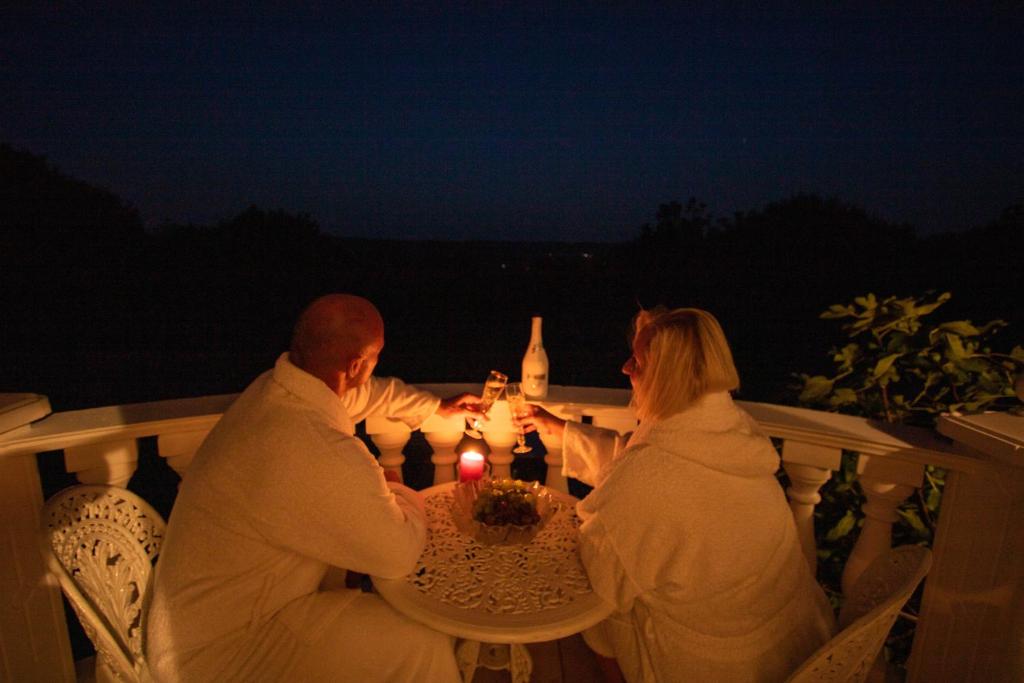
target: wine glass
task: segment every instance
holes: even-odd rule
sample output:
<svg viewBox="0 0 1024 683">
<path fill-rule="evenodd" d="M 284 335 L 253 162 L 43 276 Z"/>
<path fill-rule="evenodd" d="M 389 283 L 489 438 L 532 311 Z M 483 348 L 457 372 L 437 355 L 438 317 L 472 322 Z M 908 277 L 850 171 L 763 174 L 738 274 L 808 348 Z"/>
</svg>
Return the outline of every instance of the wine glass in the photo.
<svg viewBox="0 0 1024 683">
<path fill-rule="evenodd" d="M 504 390 L 508 380 L 506 375 L 496 370 L 492 370 L 485 382 L 480 402 L 478 406 L 478 410 L 481 415 L 486 415 L 488 411 Z M 482 425 L 481 421 L 478 417 L 467 418 L 467 427 L 466 432 L 470 437 L 478 439 L 483 437 L 479 431 Z"/>
<path fill-rule="evenodd" d="M 519 424 L 518 418 L 526 415 L 526 398 L 521 383 L 511 383 L 506 385 L 505 392 L 513 422 L 517 429 L 517 439 L 518 445 L 511 452 L 519 454 L 531 452 L 533 449 L 526 445 L 524 428 Z"/>
</svg>

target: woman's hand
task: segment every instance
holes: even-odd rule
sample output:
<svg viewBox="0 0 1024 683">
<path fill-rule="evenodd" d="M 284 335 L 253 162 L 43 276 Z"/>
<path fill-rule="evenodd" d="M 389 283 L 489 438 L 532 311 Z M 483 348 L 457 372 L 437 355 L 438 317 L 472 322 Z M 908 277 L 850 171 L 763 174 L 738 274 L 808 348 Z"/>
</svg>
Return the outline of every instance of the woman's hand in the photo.
<svg viewBox="0 0 1024 683">
<path fill-rule="evenodd" d="M 518 422 L 526 433 L 537 431 L 542 436 L 551 435 L 562 438 L 566 421 L 556 416 L 539 406 L 527 404 L 524 412 L 517 417 Z"/>
</svg>

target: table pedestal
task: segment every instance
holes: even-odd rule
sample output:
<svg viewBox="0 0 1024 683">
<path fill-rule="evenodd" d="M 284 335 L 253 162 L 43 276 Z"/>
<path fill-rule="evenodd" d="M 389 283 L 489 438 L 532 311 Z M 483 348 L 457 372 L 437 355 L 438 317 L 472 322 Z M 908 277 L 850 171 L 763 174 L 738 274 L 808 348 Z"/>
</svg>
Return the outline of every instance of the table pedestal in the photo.
<svg viewBox="0 0 1024 683">
<path fill-rule="evenodd" d="M 471 683 L 477 668 L 482 667 L 493 670 L 509 670 L 512 683 L 529 683 L 532 670 L 532 660 L 528 651 L 524 645 L 516 643 L 510 644 L 484 643 L 474 640 L 460 640 L 456 647 L 456 658 L 465 683 Z"/>
</svg>

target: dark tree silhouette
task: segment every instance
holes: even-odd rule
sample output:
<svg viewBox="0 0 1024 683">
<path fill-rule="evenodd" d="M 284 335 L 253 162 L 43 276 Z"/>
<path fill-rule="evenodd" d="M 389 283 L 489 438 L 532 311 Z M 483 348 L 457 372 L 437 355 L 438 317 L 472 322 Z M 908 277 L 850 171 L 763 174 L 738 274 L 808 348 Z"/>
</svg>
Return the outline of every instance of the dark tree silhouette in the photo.
<svg viewBox="0 0 1024 683">
<path fill-rule="evenodd" d="M 869 292 L 910 294 L 937 287 L 955 292 L 949 308 L 960 316 L 1023 322 L 1014 293 L 1021 290 L 1022 206 L 1009 207 L 997 220 L 969 231 L 920 240 L 909 226 L 889 224 L 837 199 L 802 195 L 718 220 L 698 199 L 664 202 L 632 242 L 620 244 L 437 242 L 350 239 L 322 233 L 312 216 L 251 206 L 214 225 L 167 225 L 147 234 L 136 212 L 112 194 L 63 175 L 39 157 L 0 144 L 0 282 L 4 286 L 3 389 L 48 393 L 56 409 L 238 391 L 286 348 L 294 316 L 313 297 L 329 291 L 352 291 L 372 298 L 385 314 L 388 340 L 380 371 L 422 382 L 478 380 L 494 366 L 515 374 L 527 340 L 529 315 L 543 314 L 554 384 L 626 386 L 618 370 L 626 354 L 629 321 L 640 305 L 697 306 L 713 311 L 724 324 L 744 378 L 744 398 L 786 401 L 791 372 L 814 372 L 829 344 L 829 328 L 816 316 L 829 305 Z"/>
<path fill-rule="evenodd" d="M 138 256 L 146 238 L 137 212 L 111 193 L 66 176 L 48 164 L 44 158 L 0 144 L 0 290 L 3 294 L 0 346 L 3 350 L 5 390 L 44 391 L 55 383 L 73 381 L 91 372 L 108 375 L 106 386 L 114 391 L 94 394 L 87 400 L 102 401 L 105 397 L 125 394 L 115 388 L 120 373 L 114 370 L 118 357 L 140 341 L 135 323 L 142 302 L 139 289 Z"/>
</svg>

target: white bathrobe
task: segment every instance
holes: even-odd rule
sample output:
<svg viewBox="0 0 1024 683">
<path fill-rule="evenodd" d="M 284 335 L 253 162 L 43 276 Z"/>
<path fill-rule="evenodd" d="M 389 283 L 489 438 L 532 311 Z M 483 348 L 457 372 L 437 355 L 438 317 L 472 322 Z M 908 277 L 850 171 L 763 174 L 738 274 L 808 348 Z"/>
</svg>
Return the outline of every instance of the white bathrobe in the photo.
<svg viewBox="0 0 1024 683">
<path fill-rule="evenodd" d="M 651 425 L 642 424 L 627 440 L 612 431 L 574 423 L 566 425 L 563 473 L 597 487 L 579 505 L 582 558 L 596 592 L 618 609 L 615 615 L 584 635 L 596 652 L 617 658 L 629 682 L 780 682 L 834 633 L 834 617 L 823 592 L 812 577 L 804 559 L 784 493 L 774 477 L 780 461 L 768 438 L 760 433 L 754 421 L 725 392 L 709 394 L 687 410 Z"/>
<path fill-rule="evenodd" d="M 412 489 L 385 481 L 381 467 L 354 433 L 354 422 L 372 414 L 393 416 L 415 427 L 437 409 L 439 399 L 395 380 L 374 379 L 340 399 L 324 383 L 293 365 L 284 353 L 273 368 L 256 379 L 227 411 L 204 442 L 187 471 L 169 521 L 165 542 L 156 568 L 154 594 L 148 620 L 148 659 L 160 682 L 304 680 L 355 681 L 458 680 L 451 639 L 404 619 L 377 596 L 351 590 L 318 591 L 329 566 L 395 578 L 411 571 L 425 543 L 426 525 L 421 497 Z"/>
</svg>

